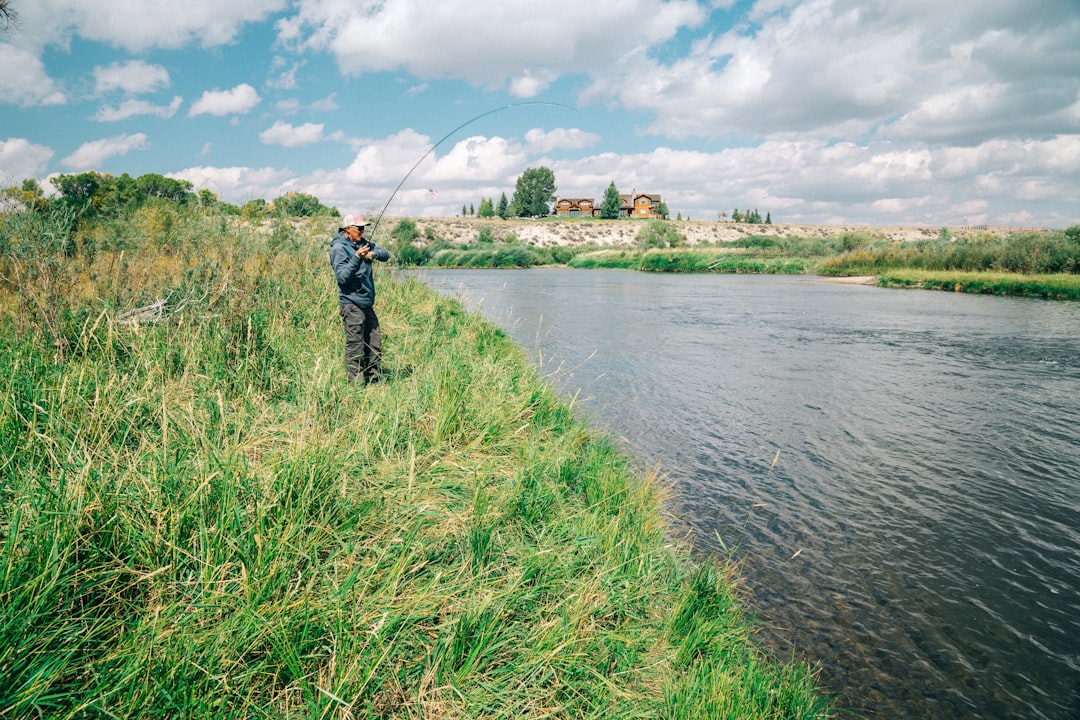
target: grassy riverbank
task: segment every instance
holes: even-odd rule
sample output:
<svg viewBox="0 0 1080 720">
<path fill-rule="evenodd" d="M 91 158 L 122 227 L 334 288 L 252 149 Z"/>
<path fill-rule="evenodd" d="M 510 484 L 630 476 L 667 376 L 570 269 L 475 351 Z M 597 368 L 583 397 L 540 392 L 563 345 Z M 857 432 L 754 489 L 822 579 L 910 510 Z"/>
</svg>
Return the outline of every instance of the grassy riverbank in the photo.
<svg viewBox="0 0 1080 720">
<path fill-rule="evenodd" d="M 788 238 L 754 237 L 723 244 L 686 247 L 643 248 L 637 247 L 590 249 L 575 255 L 567 264 L 579 268 L 618 268 L 654 272 L 706 272 L 776 274 L 819 274 L 833 276 L 879 276 L 881 286 L 922 288 L 961 292 L 1080 300 L 1080 226 L 1061 231 L 1015 233 L 1004 237 L 987 235 L 953 239 L 946 231 L 937 238 L 900 243 L 848 232 L 827 238 Z"/>
<path fill-rule="evenodd" d="M 829 713 L 806 667 L 774 663 L 757 648 L 726 567 L 692 560 L 665 535 L 660 479 L 642 476 L 612 441 L 587 429 L 552 393 L 502 332 L 419 283 L 383 270 L 378 278 L 389 382 L 360 390 L 346 385 L 340 367 L 340 331 L 327 256 L 327 226 L 280 223 L 261 235 L 216 215 L 160 206 L 56 240 L 62 226 L 47 217 L 6 219 L 0 262 L 0 714 L 4 717 L 425 718 L 819 718 Z"/>
</svg>

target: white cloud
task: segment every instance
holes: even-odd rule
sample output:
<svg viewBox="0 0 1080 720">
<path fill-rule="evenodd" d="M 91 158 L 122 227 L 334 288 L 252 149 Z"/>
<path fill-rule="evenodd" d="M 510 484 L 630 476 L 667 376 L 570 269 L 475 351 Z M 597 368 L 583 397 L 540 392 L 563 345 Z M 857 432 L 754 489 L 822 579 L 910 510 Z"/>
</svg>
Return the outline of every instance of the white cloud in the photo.
<svg viewBox="0 0 1080 720">
<path fill-rule="evenodd" d="M 298 88 L 297 73 L 303 66 L 305 62 L 299 62 L 294 64 L 288 69 L 282 71 L 267 81 L 267 86 L 271 88 L 286 90 L 292 90 Z"/>
<path fill-rule="evenodd" d="M 69 156 L 61 160 L 62 165 L 76 171 L 99 169 L 106 160 L 118 155 L 124 155 L 133 150 L 146 150 L 149 146 L 146 135 L 142 133 L 136 133 L 131 135 L 125 134 L 114 137 L 85 143 Z"/>
<path fill-rule="evenodd" d="M 207 114 L 218 116 L 247 113 L 257 105 L 261 100 L 257 92 L 251 85 L 244 83 L 229 90 L 221 91 L 217 90 L 207 91 L 192 105 L 188 115 L 193 116 Z"/>
<path fill-rule="evenodd" d="M 25 36 L 26 42 L 40 46 L 65 38 L 73 32 L 84 38 L 120 47 L 132 52 L 141 52 L 151 48 L 181 48 L 194 43 L 210 48 L 235 41 L 243 25 L 262 20 L 286 7 L 288 0 L 231 0 L 225 4 L 217 0 L 186 0 L 181 6 L 172 0 L 97 0 L 93 3 L 82 0 L 36 0 L 17 4 L 20 15 L 20 32 Z"/>
<path fill-rule="evenodd" d="M 46 72 L 44 65 L 38 57 L 30 52 L 6 43 L 0 43 L 0 68 L 6 69 L 0 73 L 0 103 L 10 103 L 22 106 L 54 105 L 66 103 L 66 98 Z M 18 72 L 11 71 L 18 67 Z"/>
<path fill-rule="evenodd" d="M 283 100 L 278 101 L 275 105 L 278 114 L 285 115 L 292 115 L 296 113 L 300 110 L 301 106 L 300 102 L 295 98 L 288 98 Z"/>
<path fill-rule="evenodd" d="M 531 152 L 543 154 L 559 149 L 581 149 L 594 144 L 600 140 L 601 136 L 575 128 L 559 128 L 549 132 L 539 129 L 531 129 L 525 133 L 525 139 Z"/>
<path fill-rule="evenodd" d="M 6 141 L 0 141 L 0 183 L 5 184 L 25 179 L 38 177 L 45 172 L 48 163 L 54 153 L 53 149 L 43 146 L 34 144 L 23 138 L 10 138 Z"/>
<path fill-rule="evenodd" d="M 104 106 L 94 115 L 93 119 L 104 122 L 118 121 L 125 120 L 138 115 L 152 115 L 166 119 L 171 118 L 177 111 L 182 103 L 182 98 L 176 95 L 169 105 L 161 106 L 146 101 L 131 99 L 124 101 L 116 108 Z"/>
<path fill-rule="evenodd" d="M 286 147 L 299 147 L 318 142 L 323 139 L 324 124 L 307 123 L 297 126 L 281 121 L 277 121 L 268 129 L 259 134 L 259 138 L 262 143 L 269 145 L 278 145 Z"/>
<path fill-rule="evenodd" d="M 654 114 L 650 132 L 671 137 L 767 137 L 782 133 L 808 133 L 820 137 L 872 135 L 978 143 L 995 135 L 1034 132 L 1047 135 L 1080 129 L 1067 109 L 1076 101 L 1080 83 L 1080 24 L 1072 0 L 1045 0 L 1025 9 L 1007 0 L 990 0 L 980 3 L 943 3 L 927 0 L 891 3 L 854 0 L 759 1 L 750 14 L 755 23 L 697 41 L 688 54 L 670 59 L 643 50 L 629 62 L 595 73 L 583 100 L 605 100 Z"/>
<path fill-rule="evenodd" d="M 160 65 L 150 65 L 138 59 L 126 62 L 96 67 L 92 70 L 95 81 L 95 91 L 99 96 L 118 89 L 128 94 L 137 94 L 151 92 L 170 86 L 170 79 L 167 69 Z"/>
<path fill-rule="evenodd" d="M 208 189 L 223 199 L 235 203 L 241 203 L 255 198 L 271 199 L 281 195 L 283 186 L 293 176 L 289 171 L 276 168 L 226 167 L 197 166 L 166 175 L 175 179 L 182 179 L 191 182 L 196 189 Z"/>
<path fill-rule="evenodd" d="M 389 182 L 389 178 L 404 176 L 429 150 L 431 143 L 429 138 L 409 128 L 380 141 L 367 141 L 360 150 L 345 171 L 345 177 L 348 181 L 359 184 L 370 183 L 377 186 Z"/>
<path fill-rule="evenodd" d="M 312 193 L 325 203 L 374 215 L 390 202 L 389 215 L 452 215 L 479 198 L 510 194 L 524 167 L 541 163 L 554 169 L 559 195 L 599 198 L 611 180 L 622 191 L 660 192 L 671 211 L 696 220 L 716 220 L 718 212 L 757 209 L 777 223 L 865 223 L 937 226 L 1012 222 L 1028 213 L 1028 224 L 1076 224 L 1080 217 L 1059 212 L 1061 207 L 1080 208 L 1080 135 L 1064 135 L 1044 141 L 994 140 L 965 150 L 812 140 L 771 140 L 756 145 L 709 152 L 662 148 L 635 154 L 602 153 L 575 160 L 552 160 L 538 156 L 543 144 L 518 144 L 504 138 L 475 136 L 462 139 L 445 152 L 431 151 L 431 139 L 409 129 L 384 138 L 355 140 L 360 146 L 353 161 L 344 169 L 324 169 L 302 174 L 271 168 L 193 168 L 176 174 L 235 203 L 258 197 L 270 199 L 290 190 Z M 528 135 L 535 141 L 550 134 L 536 130 Z"/>
<path fill-rule="evenodd" d="M 326 97 L 314 102 L 310 106 L 312 110 L 322 112 L 328 112 L 336 110 L 340 107 L 337 102 L 337 93 L 335 92 Z"/>
<path fill-rule="evenodd" d="M 378 1 L 300 0 L 298 14 L 278 22 L 279 38 L 285 45 L 317 50 L 330 49 L 344 73 L 352 75 L 403 68 L 422 79 L 456 76 L 478 86 L 508 87 L 519 97 L 535 96 L 563 74 L 588 72 L 611 63 L 638 49 L 671 39 L 681 27 L 700 25 L 707 12 L 692 0 L 594 0 L 585 4 L 577 0 L 548 0 L 540 13 L 530 4 L 500 0 L 443 0 L 435 5 L 425 0 Z"/>
</svg>

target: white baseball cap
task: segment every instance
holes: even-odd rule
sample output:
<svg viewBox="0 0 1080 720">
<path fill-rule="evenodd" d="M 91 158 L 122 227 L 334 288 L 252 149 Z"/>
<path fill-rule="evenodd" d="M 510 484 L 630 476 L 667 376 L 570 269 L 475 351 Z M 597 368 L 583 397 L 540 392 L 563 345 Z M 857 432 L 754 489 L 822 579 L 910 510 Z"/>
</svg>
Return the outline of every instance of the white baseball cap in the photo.
<svg viewBox="0 0 1080 720">
<path fill-rule="evenodd" d="M 340 227 L 345 228 L 352 226 L 364 227 L 370 224 L 368 221 L 363 220 L 360 215 L 352 214 L 351 213 L 343 216 Z"/>
</svg>

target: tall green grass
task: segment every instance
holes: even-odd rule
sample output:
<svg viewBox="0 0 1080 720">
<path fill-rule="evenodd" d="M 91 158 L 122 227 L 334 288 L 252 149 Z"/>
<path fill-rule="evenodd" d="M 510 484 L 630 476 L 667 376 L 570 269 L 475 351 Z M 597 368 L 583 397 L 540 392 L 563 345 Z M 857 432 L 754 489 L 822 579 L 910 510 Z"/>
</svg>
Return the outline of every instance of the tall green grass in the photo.
<svg viewBox="0 0 1080 720">
<path fill-rule="evenodd" d="M 1080 227 L 1059 231 L 1015 233 L 1004 237 L 986 234 L 961 238 L 944 237 L 908 243 L 872 243 L 830 259 L 822 265 L 821 272 L 827 274 L 877 274 L 899 268 L 930 271 L 995 272 L 1035 275 L 1080 273 Z"/>
<path fill-rule="evenodd" d="M 604 268 L 631 269 L 649 272 L 701 273 L 707 272 L 730 273 L 786 274 L 800 274 L 808 272 L 815 264 L 807 257 L 763 256 L 756 253 L 738 250 L 704 247 L 696 248 L 652 249 L 643 252 L 628 249 L 612 250 L 599 250 L 576 255 L 569 263 L 570 267 L 582 269 L 595 269 Z"/>
<path fill-rule="evenodd" d="M 15 718 L 589 718 L 819 718 L 830 713 L 806 666 L 774 663 L 757 647 L 727 567 L 691 560 L 665 533 L 660 479 L 642 475 L 613 441 L 586 428 L 552 393 L 502 332 L 415 281 L 382 269 L 377 279 L 389 382 L 359 390 L 344 382 L 335 290 L 327 262 L 330 226 L 288 223 L 258 231 L 212 215 L 159 207 L 116 225 L 78 228 L 73 247 L 5 226 L 0 290 L 0 716 Z M 122 324 L 127 311 L 160 301 L 142 323 Z"/>
<path fill-rule="evenodd" d="M 877 281 L 881 286 L 928 289 L 980 294 L 1004 295 L 1064 300 L 1080 300 L 1080 275 L 1072 274 L 1040 275 L 1022 275 L 1010 273 L 912 270 L 898 269 L 884 272 Z"/>
</svg>

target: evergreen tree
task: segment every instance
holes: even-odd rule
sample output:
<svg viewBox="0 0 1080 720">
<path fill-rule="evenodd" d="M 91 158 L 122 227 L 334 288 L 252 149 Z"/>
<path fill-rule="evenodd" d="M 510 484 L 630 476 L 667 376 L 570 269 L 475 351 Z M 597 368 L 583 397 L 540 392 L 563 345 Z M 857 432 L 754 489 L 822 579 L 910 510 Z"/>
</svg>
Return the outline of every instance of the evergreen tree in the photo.
<svg viewBox="0 0 1080 720">
<path fill-rule="evenodd" d="M 482 198 L 477 215 L 482 218 L 491 218 L 495 216 L 493 199 Z"/>
<path fill-rule="evenodd" d="M 619 215 L 619 210 L 621 205 L 621 201 L 618 190 L 612 180 L 606 190 L 602 202 L 600 216 L 603 219 L 616 219 Z"/>
<path fill-rule="evenodd" d="M 497 216 L 505 220 L 509 218 L 509 203 L 505 192 L 503 192 L 499 201 L 496 212 Z"/>
<path fill-rule="evenodd" d="M 766 218 L 765 220 L 765 224 L 772 225 L 771 212 L 767 212 Z"/>
</svg>

